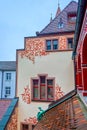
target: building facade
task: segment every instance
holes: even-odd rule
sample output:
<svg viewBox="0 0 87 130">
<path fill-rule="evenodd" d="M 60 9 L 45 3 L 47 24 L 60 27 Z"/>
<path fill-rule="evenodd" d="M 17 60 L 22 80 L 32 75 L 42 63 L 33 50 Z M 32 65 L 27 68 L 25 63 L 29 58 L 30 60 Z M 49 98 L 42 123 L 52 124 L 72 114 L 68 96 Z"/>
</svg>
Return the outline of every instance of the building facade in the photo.
<svg viewBox="0 0 87 130">
<path fill-rule="evenodd" d="M 16 89 L 16 62 L 14 61 L 0 61 L 0 99 L 4 99 L 13 98 L 15 97 Z"/>
<path fill-rule="evenodd" d="M 25 37 L 25 48 L 23 49 L 17 50 L 17 95 L 15 96 L 19 97 L 18 110 L 18 130 L 24 130 L 24 129 L 28 130 L 32 130 L 34 126 L 37 122 L 37 113 L 39 112 L 38 107 L 41 111 L 43 109 L 47 109 L 49 104 L 53 101 L 55 101 L 74 89 L 75 84 L 74 81 L 74 69 L 72 57 L 73 45 L 73 41 L 75 29 L 76 16 L 77 8 L 77 3 L 73 1 L 68 4 L 64 10 L 60 12 L 59 6 L 57 12 L 56 17 L 52 20 L 50 22 L 41 32 L 36 32 L 37 36 L 33 37 Z"/>
<path fill-rule="evenodd" d="M 35 127 L 34 130 L 39 130 L 37 129 L 44 130 L 73 130 L 71 129 L 78 130 L 86 130 L 87 128 L 87 1 L 83 0 L 79 0 L 78 3 L 78 7 L 76 25 L 75 29 L 74 44 L 73 56 L 75 71 L 75 89 L 69 93 L 64 96 L 60 99 L 55 102 L 52 103 L 47 110 L 42 113 L 40 113 L 38 117 L 39 121 Z"/>
</svg>

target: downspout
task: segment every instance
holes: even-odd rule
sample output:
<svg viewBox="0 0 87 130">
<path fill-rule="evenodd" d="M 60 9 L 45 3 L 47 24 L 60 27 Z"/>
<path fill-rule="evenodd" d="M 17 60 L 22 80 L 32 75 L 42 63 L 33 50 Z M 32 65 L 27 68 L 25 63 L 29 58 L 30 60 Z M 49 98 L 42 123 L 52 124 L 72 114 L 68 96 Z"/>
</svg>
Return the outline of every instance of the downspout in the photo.
<svg viewBox="0 0 87 130">
<path fill-rule="evenodd" d="M 74 57 L 73 61 L 74 65 L 74 82 L 75 80 L 74 84 L 75 82 L 75 88 L 77 94 L 77 90 L 76 81 L 76 67 L 75 56 Z"/>
<path fill-rule="evenodd" d="M 1 100 L 3 96 L 2 97 L 3 93 L 3 83 L 4 75 L 4 71 L 2 69 L 2 78 L 1 89 Z"/>
</svg>

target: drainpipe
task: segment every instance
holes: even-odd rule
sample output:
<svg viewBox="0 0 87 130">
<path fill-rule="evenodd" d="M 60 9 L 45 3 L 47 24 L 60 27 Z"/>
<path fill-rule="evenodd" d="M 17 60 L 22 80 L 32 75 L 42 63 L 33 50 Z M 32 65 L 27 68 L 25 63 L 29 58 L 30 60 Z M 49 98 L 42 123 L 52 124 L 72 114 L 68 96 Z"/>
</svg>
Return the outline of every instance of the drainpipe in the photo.
<svg viewBox="0 0 87 130">
<path fill-rule="evenodd" d="M 3 83 L 4 75 L 4 71 L 2 69 L 2 78 L 1 89 L 1 98 L 2 100 L 3 88 Z"/>
<path fill-rule="evenodd" d="M 75 88 L 77 94 L 77 90 L 76 81 L 76 65 L 75 58 L 75 54 L 74 57 L 73 61 L 74 65 L 74 82 L 75 80 L 74 84 L 75 82 Z"/>
</svg>

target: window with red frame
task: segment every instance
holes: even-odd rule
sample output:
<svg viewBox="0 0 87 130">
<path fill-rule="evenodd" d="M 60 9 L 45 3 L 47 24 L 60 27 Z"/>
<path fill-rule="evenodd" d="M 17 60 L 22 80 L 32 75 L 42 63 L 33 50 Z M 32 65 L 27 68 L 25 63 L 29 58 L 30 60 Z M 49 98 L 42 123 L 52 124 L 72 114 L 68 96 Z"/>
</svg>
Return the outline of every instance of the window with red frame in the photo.
<svg viewBox="0 0 87 130">
<path fill-rule="evenodd" d="M 32 86 L 33 94 L 32 92 L 33 95 L 32 96 L 33 100 L 38 100 L 49 101 L 47 100 L 52 101 L 54 98 L 54 78 L 50 78 L 45 75 L 41 76 L 39 76 L 38 79 L 34 79 L 36 78 L 32 79 Z"/>
<path fill-rule="evenodd" d="M 35 126 L 35 125 L 30 124 L 26 123 L 21 123 L 21 130 L 33 130 Z"/>
<path fill-rule="evenodd" d="M 33 81 L 33 97 L 34 99 L 38 99 L 38 81 L 39 80 L 35 79 Z"/>
</svg>

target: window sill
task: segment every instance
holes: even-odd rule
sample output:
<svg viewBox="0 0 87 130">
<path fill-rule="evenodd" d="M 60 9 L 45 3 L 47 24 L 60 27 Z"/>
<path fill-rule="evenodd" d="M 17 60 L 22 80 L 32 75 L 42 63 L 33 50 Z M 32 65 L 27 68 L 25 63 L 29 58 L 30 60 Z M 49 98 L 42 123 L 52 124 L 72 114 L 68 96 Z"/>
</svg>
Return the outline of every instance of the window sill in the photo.
<svg viewBox="0 0 87 130">
<path fill-rule="evenodd" d="M 53 102 L 55 100 L 42 100 L 38 99 L 38 100 L 33 99 L 32 102 Z"/>
<path fill-rule="evenodd" d="M 73 49 L 71 47 L 70 49 L 66 49 L 60 50 L 46 50 L 46 52 L 56 52 L 67 51 L 73 51 Z"/>
</svg>

